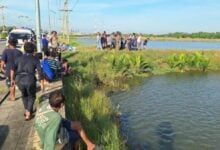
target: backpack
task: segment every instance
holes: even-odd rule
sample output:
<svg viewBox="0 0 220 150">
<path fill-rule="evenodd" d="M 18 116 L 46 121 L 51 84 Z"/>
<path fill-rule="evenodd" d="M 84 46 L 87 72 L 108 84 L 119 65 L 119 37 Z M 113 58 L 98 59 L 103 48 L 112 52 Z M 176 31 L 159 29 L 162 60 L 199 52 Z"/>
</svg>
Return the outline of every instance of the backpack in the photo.
<svg viewBox="0 0 220 150">
<path fill-rule="evenodd" d="M 42 68 L 44 75 L 46 75 L 46 78 L 50 81 L 52 81 L 55 77 L 55 75 L 52 69 L 51 69 L 49 64 L 47 60 L 44 60 L 41 62 Z"/>
</svg>

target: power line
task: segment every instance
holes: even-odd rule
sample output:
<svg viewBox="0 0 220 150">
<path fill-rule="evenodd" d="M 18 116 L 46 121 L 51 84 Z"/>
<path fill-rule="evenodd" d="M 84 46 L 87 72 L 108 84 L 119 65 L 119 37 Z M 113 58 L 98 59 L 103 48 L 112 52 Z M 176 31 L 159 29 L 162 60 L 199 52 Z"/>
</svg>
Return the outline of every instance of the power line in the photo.
<svg viewBox="0 0 220 150">
<path fill-rule="evenodd" d="M 76 1 L 73 6 L 72 9 L 73 10 L 74 10 L 76 6 L 77 6 L 80 1 L 81 0 L 76 0 Z"/>
</svg>

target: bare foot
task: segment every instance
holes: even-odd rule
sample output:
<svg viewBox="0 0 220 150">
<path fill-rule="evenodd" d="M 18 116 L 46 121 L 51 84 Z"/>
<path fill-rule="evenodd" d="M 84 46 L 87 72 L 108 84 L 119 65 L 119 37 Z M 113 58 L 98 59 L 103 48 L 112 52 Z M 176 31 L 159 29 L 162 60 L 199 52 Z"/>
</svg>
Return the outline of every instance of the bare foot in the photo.
<svg viewBox="0 0 220 150">
<path fill-rule="evenodd" d="M 7 100 L 10 101 L 14 101 L 17 100 L 13 97 L 11 97 Z"/>
</svg>

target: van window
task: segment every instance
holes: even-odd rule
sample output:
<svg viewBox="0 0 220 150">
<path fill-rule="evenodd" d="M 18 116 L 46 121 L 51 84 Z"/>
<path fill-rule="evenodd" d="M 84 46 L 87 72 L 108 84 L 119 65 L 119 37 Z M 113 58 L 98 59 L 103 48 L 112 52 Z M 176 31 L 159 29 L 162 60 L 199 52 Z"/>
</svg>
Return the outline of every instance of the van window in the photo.
<svg viewBox="0 0 220 150">
<path fill-rule="evenodd" d="M 23 38 L 30 39 L 31 39 L 31 34 L 23 33 L 10 33 L 10 34 L 9 38 L 20 39 L 25 39 Z"/>
</svg>

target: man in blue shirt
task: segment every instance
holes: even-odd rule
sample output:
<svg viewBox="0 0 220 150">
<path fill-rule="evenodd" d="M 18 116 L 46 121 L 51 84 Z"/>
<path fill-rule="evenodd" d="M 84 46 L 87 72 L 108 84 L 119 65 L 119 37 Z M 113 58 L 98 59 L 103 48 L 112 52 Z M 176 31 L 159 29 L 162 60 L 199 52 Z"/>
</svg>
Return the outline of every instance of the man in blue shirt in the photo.
<svg viewBox="0 0 220 150">
<path fill-rule="evenodd" d="M 48 43 L 49 43 L 47 39 L 45 33 L 42 38 L 42 45 L 43 51 L 45 54 L 48 50 Z"/>
<path fill-rule="evenodd" d="M 4 74 L 5 72 L 6 80 L 7 78 L 6 83 L 7 85 L 10 89 L 10 93 L 9 100 L 14 101 L 15 99 L 15 85 L 13 85 L 11 84 L 10 71 L 14 65 L 16 59 L 20 57 L 21 55 L 22 57 L 22 52 L 17 49 L 16 48 L 17 43 L 18 43 L 17 39 L 9 39 L 8 44 L 9 44 L 8 48 L 5 49 L 2 55 L 2 58 L 1 69 Z"/>
</svg>

